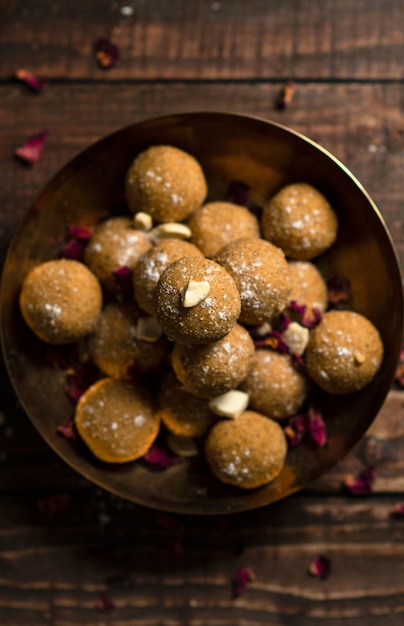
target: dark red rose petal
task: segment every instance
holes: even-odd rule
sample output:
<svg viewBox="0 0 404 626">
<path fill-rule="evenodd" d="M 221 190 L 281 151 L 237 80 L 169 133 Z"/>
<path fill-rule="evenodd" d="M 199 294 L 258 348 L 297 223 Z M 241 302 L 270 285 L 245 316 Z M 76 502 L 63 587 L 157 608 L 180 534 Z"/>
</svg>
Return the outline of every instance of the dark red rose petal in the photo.
<svg viewBox="0 0 404 626">
<path fill-rule="evenodd" d="M 330 305 L 337 305 L 341 303 L 347 302 L 351 297 L 351 288 L 349 280 L 343 277 L 336 275 L 327 280 L 328 299 Z"/>
<path fill-rule="evenodd" d="M 321 555 L 315 559 L 309 566 L 308 571 L 311 575 L 320 579 L 321 580 L 326 580 L 330 576 L 332 568 L 331 567 L 331 560 L 327 556 Z"/>
<path fill-rule="evenodd" d="M 133 289 L 132 269 L 127 266 L 123 266 L 113 271 L 113 277 L 116 287 L 117 297 L 121 299 L 126 301 L 131 299 L 133 295 Z"/>
<path fill-rule="evenodd" d="M 165 469 L 182 461 L 183 459 L 177 456 L 171 455 L 163 448 L 156 444 L 150 448 L 150 449 L 142 458 L 145 463 L 150 466 L 156 469 Z"/>
<path fill-rule="evenodd" d="M 367 495 L 372 492 L 375 479 L 375 471 L 374 467 L 370 466 L 370 467 L 365 468 L 355 477 L 351 476 L 347 476 L 344 481 L 344 487 L 350 494 L 355 495 Z"/>
<path fill-rule="evenodd" d="M 42 132 L 28 139 L 25 144 L 19 147 L 15 150 L 15 155 L 26 163 L 33 165 L 39 160 L 41 155 L 44 148 L 45 142 L 48 132 L 43 130 Z"/>
<path fill-rule="evenodd" d="M 311 407 L 308 412 L 308 428 L 311 439 L 313 440 L 318 447 L 323 447 L 327 440 L 327 436 L 326 427 L 324 421 L 320 412 Z"/>
<path fill-rule="evenodd" d="M 99 38 L 94 45 L 94 52 L 96 60 L 99 66 L 103 69 L 109 69 L 115 66 L 119 62 L 120 58 L 120 52 L 118 46 L 106 38 Z"/>
<path fill-rule="evenodd" d="M 404 388 L 404 343 L 403 345 L 400 353 L 399 362 L 396 371 L 395 370 L 394 380 L 398 385 L 399 387 Z"/>
<path fill-rule="evenodd" d="M 252 569 L 248 567 L 243 567 L 238 570 L 235 574 L 233 578 L 233 588 L 234 596 L 238 597 L 242 595 L 249 583 L 255 579 L 255 575 Z"/>
<path fill-rule="evenodd" d="M 96 605 L 97 609 L 106 612 L 112 611 L 115 607 L 115 605 L 113 601 L 109 595 L 106 591 L 101 591 L 97 600 Z"/>
<path fill-rule="evenodd" d="M 85 247 L 84 243 L 74 238 L 72 238 L 63 245 L 62 250 L 62 257 L 68 259 L 81 261 L 83 258 Z"/>
<path fill-rule="evenodd" d="M 66 391 L 67 396 L 71 399 L 74 404 L 77 404 L 80 398 L 83 394 L 90 386 L 90 382 L 85 376 L 83 372 L 78 372 L 74 370 L 69 370 L 66 375 L 67 384 Z"/>
<path fill-rule="evenodd" d="M 295 416 L 291 418 L 286 426 L 285 425 L 284 431 L 290 447 L 293 447 L 299 444 L 303 439 L 307 433 L 308 428 L 307 421 L 307 414 L 301 414 Z"/>
<path fill-rule="evenodd" d="M 319 309 L 315 308 L 311 309 L 307 308 L 301 320 L 301 325 L 309 329 L 313 329 L 321 322 L 322 318 L 322 313 Z"/>
<path fill-rule="evenodd" d="M 297 303 L 297 302 L 293 300 L 294 301 L 289 302 L 288 307 L 290 310 L 302 316 L 305 314 L 306 310 L 306 305 L 301 305 Z"/>
<path fill-rule="evenodd" d="M 255 340 L 254 343 L 256 348 L 269 348 L 277 351 L 283 353 L 290 353 L 289 348 L 282 338 L 281 332 L 277 331 L 271 331 L 265 336 L 261 339 Z"/>
<path fill-rule="evenodd" d="M 393 505 L 393 506 L 390 513 L 393 517 L 400 518 L 404 518 L 404 502 L 398 502 Z"/>
<path fill-rule="evenodd" d="M 63 518 L 70 508 L 71 498 L 70 494 L 64 493 L 60 494 L 56 494 L 46 498 L 37 499 L 37 507 L 43 521 L 50 522 Z"/>
<path fill-rule="evenodd" d="M 289 80 L 280 90 L 276 100 L 276 108 L 279 110 L 283 110 L 287 109 L 290 105 L 292 101 L 295 91 L 295 84 L 293 80 Z"/>
<path fill-rule="evenodd" d="M 15 77 L 26 85 L 32 90 L 38 93 L 45 87 L 46 83 L 44 79 L 36 77 L 33 73 L 27 70 L 21 69 L 16 71 Z"/>
<path fill-rule="evenodd" d="M 307 412 L 291 417 L 284 429 L 285 435 L 291 448 L 297 445 L 305 439 L 310 440 L 317 447 L 323 447 L 327 440 L 326 425 L 320 412 L 313 407 L 310 407 Z"/>
<path fill-rule="evenodd" d="M 67 439 L 72 440 L 77 440 L 77 434 L 75 430 L 73 417 L 67 417 L 62 424 L 59 425 L 56 429 L 57 433 Z"/>
<path fill-rule="evenodd" d="M 286 315 L 282 313 L 279 316 L 279 331 L 282 333 L 287 329 L 291 322 L 290 318 Z"/>
<path fill-rule="evenodd" d="M 71 225 L 68 230 L 69 236 L 76 239 L 80 241 L 87 242 L 91 239 L 93 233 L 92 229 L 87 227 Z"/>
</svg>

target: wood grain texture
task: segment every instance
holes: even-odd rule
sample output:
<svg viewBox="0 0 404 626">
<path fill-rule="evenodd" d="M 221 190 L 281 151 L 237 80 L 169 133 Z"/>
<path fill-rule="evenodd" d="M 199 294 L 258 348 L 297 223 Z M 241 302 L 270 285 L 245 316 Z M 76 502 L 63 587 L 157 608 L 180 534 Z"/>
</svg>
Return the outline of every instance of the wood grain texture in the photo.
<svg viewBox="0 0 404 626">
<path fill-rule="evenodd" d="M 404 5 L 393 0 L 327 0 L 320 3 L 315 0 L 285 0 L 281 2 L 268 2 L 264 0 L 241 0 L 225 1 L 194 0 L 190 2 L 157 0 L 149 1 L 113 2 L 103 0 L 74 3 L 40 0 L 33 3 L 13 0 L 11 13 L 3 27 L 0 45 L 0 77 L 7 80 L 17 68 L 25 67 L 50 78 L 63 79 L 105 79 L 107 74 L 96 66 L 92 46 L 98 37 L 110 37 L 121 48 L 121 62 L 107 75 L 109 80 L 128 79 L 132 80 L 165 78 L 176 79 L 272 79 L 282 77 L 362 80 L 366 79 L 401 80 L 404 74 L 402 59 L 404 52 Z M 127 16 L 123 7 L 133 11 Z"/>
<path fill-rule="evenodd" d="M 285 0 L 279 3 L 262 0 L 169 0 L 84 0 L 80 2 L 5 0 L 0 3 L 0 143 L 0 267 L 14 231 L 40 189 L 59 168 L 94 141 L 119 128 L 150 117 L 181 112 L 211 110 L 236 111 L 275 120 L 311 137 L 343 161 L 364 185 L 378 205 L 388 225 L 404 268 L 404 216 L 402 208 L 404 159 L 404 4 L 393 0 Z M 167 515 L 130 503 L 96 488 L 67 466 L 43 441 L 18 404 L 0 358 L 0 624 L 6 626 L 350 626 L 401 626 L 404 622 L 403 580 L 404 520 L 391 516 L 393 504 L 404 499 L 404 393 L 392 390 L 375 421 L 360 443 L 327 475 L 286 500 L 252 512 L 217 518 Z M 13 158 L 14 149 L 43 129 L 50 131 L 41 160 L 31 169 Z M 372 496 L 347 496 L 342 487 L 344 478 L 372 464 L 377 474 Z M 93 44 L 98 37 L 108 37 L 120 47 L 121 62 L 106 72 L 95 63 Z M 42 94 L 34 94 L 12 77 L 18 68 L 26 68 L 49 80 Z M 321 553 L 332 559 L 332 574 L 323 582 L 307 575 L 308 565 Z M 233 597 L 232 580 L 236 570 L 247 565 L 256 576 L 240 598 Z M 275 100 L 281 87 L 289 77 L 297 81 L 292 105 L 286 111 L 275 111 Z M 116 606 L 110 613 L 96 608 L 101 592 L 107 592 Z"/>
<path fill-rule="evenodd" d="M 354 502 L 341 498 L 296 497 L 251 513 L 216 519 L 163 516 L 95 493 L 88 497 L 73 496 L 65 516 L 51 523 L 40 517 L 35 499 L 2 498 L 0 522 L 0 617 L 2 624 L 31 625 L 109 624 L 131 626 L 142 624 L 248 624 L 293 625 L 324 624 L 326 618 L 339 626 L 347 623 L 376 625 L 382 617 L 397 626 L 403 618 L 401 562 L 403 557 L 404 522 L 390 517 L 393 498 L 358 499 Z M 320 581 L 307 575 L 308 566 L 321 553 L 331 558 L 332 572 L 328 580 Z M 256 576 L 242 596 L 235 599 L 232 592 L 232 579 L 238 568 L 251 567 Z M 116 608 L 109 613 L 100 612 L 96 606 L 100 591 L 107 591 Z"/>
<path fill-rule="evenodd" d="M 191 111 L 216 110 L 232 111 L 255 115 L 280 122 L 314 139 L 345 163 L 360 180 L 378 205 L 390 229 L 398 250 L 400 261 L 404 267 L 404 223 L 402 211 L 402 173 L 404 169 L 404 84 L 327 84 L 308 83 L 297 87 L 291 107 L 283 112 L 275 110 L 275 100 L 282 84 L 196 83 L 192 84 L 156 82 L 129 85 L 123 84 L 110 84 L 51 85 L 39 95 L 31 94 L 22 85 L 0 86 L 0 114 L 2 185 L 0 191 L 2 210 L 0 226 L 4 233 L 0 241 L 0 260 L 3 256 L 7 243 L 18 222 L 46 181 L 71 158 L 94 141 L 119 128 L 150 117 Z M 14 149 L 29 137 L 44 129 L 49 131 L 46 147 L 40 162 L 32 168 L 26 167 L 12 157 Z"/>
</svg>

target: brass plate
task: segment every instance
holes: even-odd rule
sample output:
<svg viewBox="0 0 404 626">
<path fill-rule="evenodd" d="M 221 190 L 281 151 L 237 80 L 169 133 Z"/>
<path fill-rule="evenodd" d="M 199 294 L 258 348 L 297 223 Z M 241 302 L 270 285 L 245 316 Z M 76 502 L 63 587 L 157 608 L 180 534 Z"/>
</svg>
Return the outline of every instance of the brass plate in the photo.
<svg viewBox="0 0 404 626">
<path fill-rule="evenodd" d="M 11 244 L 2 278 L 1 301 L 3 350 L 11 380 L 25 411 L 48 444 L 69 464 L 82 475 L 111 492 L 138 503 L 166 511 L 197 514 L 220 514 L 253 509 L 288 496 L 322 475 L 346 454 L 363 435 L 377 414 L 388 392 L 400 352 L 403 321 L 402 283 L 398 261 L 391 238 L 378 210 L 364 189 L 347 168 L 321 147 L 303 136 L 278 124 L 251 117 L 222 113 L 190 113 L 148 120 L 123 129 L 99 141 L 70 162 L 48 183 L 31 208 Z M 64 392 L 64 373 L 50 365 L 43 346 L 26 327 L 19 312 L 18 297 L 23 278 L 33 266 L 59 255 L 69 225 L 93 225 L 122 204 L 125 172 L 137 153 L 153 144 L 171 144 L 190 152 L 200 161 L 209 183 L 209 199 L 222 199 L 230 181 L 241 180 L 253 189 L 253 200 L 260 203 L 287 182 L 305 181 L 313 184 L 325 194 L 338 213 L 340 228 L 337 242 L 318 262 L 326 277 L 337 274 L 351 279 L 353 295 L 352 308 L 370 318 L 381 332 L 385 350 L 383 364 L 375 379 L 363 391 L 344 397 L 335 397 L 319 394 L 315 401 L 322 406 L 328 430 L 328 444 L 320 451 L 301 444 L 288 453 L 286 466 L 280 476 L 268 486 L 247 491 L 224 486 L 188 461 L 158 473 L 137 462 L 118 467 L 97 462 L 83 445 L 71 443 L 56 434 L 56 428 L 72 410 Z"/>
</svg>

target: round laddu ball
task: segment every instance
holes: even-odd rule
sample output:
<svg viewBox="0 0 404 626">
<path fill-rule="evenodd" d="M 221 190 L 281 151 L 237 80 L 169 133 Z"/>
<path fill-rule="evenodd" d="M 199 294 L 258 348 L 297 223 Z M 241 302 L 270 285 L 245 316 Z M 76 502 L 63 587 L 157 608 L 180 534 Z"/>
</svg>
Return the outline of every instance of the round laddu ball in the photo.
<svg viewBox="0 0 404 626">
<path fill-rule="evenodd" d="M 140 258 L 134 269 L 133 278 L 135 297 L 138 304 L 142 309 L 151 315 L 155 315 L 155 304 L 154 300 L 157 283 L 163 271 L 173 262 L 185 256 L 203 256 L 202 252 L 194 245 L 186 241 L 168 238 L 162 240 L 144 254 Z"/>
<path fill-rule="evenodd" d="M 112 301 L 104 307 L 93 332 L 89 338 L 89 351 L 91 359 L 100 370 L 109 376 L 116 378 L 126 378 L 134 374 L 148 374 L 160 368 L 169 354 L 169 345 L 167 340 L 163 335 L 154 341 L 150 342 L 138 338 L 137 333 L 138 320 L 139 316 L 135 316 L 132 308 Z"/>
<path fill-rule="evenodd" d="M 309 260 L 321 254 L 333 244 L 336 238 L 338 226 L 336 214 L 325 196 L 312 186 L 306 183 L 294 183 L 284 187 L 266 202 L 262 215 L 262 227 L 263 237 L 283 249 L 287 257 L 298 260 Z"/>
<path fill-rule="evenodd" d="M 293 301 L 300 305 L 304 305 L 311 310 L 317 309 L 323 313 L 326 309 L 328 304 L 328 294 L 326 282 L 317 268 L 314 264 L 307 261 L 290 261 L 289 266 L 292 279 L 292 289 L 290 295 L 290 301 Z"/>
<path fill-rule="evenodd" d="M 105 378 L 93 384 L 80 398 L 75 411 L 75 424 L 80 436 L 97 458 L 108 463 L 122 463 L 138 459 L 146 453 L 156 438 L 159 430 L 160 421 L 152 402 L 146 390 L 125 381 L 109 378 Z"/>
<path fill-rule="evenodd" d="M 256 238 L 260 236 L 259 224 L 257 218 L 245 207 L 229 202 L 210 202 L 199 208 L 191 218 L 188 224 L 192 232 L 192 241 L 203 252 L 206 257 L 211 258 L 225 245 L 231 241 L 243 237 Z"/>
<path fill-rule="evenodd" d="M 148 213 L 155 222 L 164 222 L 181 221 L 189 217 L 203 202 L 207 194 L 207 185 L 203 171 L 197 160 L 190 154 L 173 146 L 161 145 L 156 145 L 145 150 L 137 156 L 128 170 L 126 178 L 126 194 L 129 207 L 134 214 L 140 211 Z"/>
<path fill-rule="evenodd" d="M 186 391 L 198 397 L 211 398 L 236 388 L 246 377 L 252 365 L 254 353 L 254 345 L 248 331 L 237 323 L 230 332 L 221 340 L 205 345 L 197 345 L 175 344 L 172 355 L 172 365 L 177 377 Z"/>
<path fill-rule="evenodd" d="M 39 265 L 30 271 L 24 279 L 20 296 L 20 309 L 25 321 L 32 331 L 42 340 L 48 343 L 58 345 L 76 342 L 92 332 L 97 322 L 102 304 L 102 294 L 100 284 L 92 272 L 84 264 L 73 260 L 60 259 L 46 262 Z"/>
<path fill-rule="evenodd" d="M 282 311 L 289 301 L 292 283 L 288 264 L 282 251 L 271 243 L 262 239 L 246 238 L 241 238 L 231 242 L 222 248 L 215 257 L 216 261 L 226 269 L 236 282 L 241 298 L 241 307 L 240 322 L 249 325 L 255 325 L 270 320 Z"/>
<path fill-rule="evenodd" d="M 160 418 L 169 431 L 177 435 L 188 437 L 201 437 L 207 434 L 213 424 L 217 421 L 217 417 L 210 409 L 207 400 L 196 397 L 186 391 L 176 377 L 173 371 L 169 371 L 163 379 L 159 389 L 157 397 L 158 411 Z"/>
<path fill-rule="evenodd" d="M 350 311 L 328 311 L 323 317 L 319 325 L 311 331 L 309 342 L 305 354 L 305 361 L 308 374 L 321 389 L 332 394 L 344 394 L 356 391 L 364 387 L 373 379 L 381 364 L 383 356 L 383 345 L 378 331 L 372 323 L 365 317 L 358 313 Z"/>
<path fill-rule="evenodd" d="M 282 419 L 293 415 L 298 412 L 308 396 L 309 388 L 307 376 L 294 367 L 292 359 L 289 354 L 280 353 L 272 350 L 256 350 L 250 372 L 240 387 L 249 394 L 251 408 L 274 419 Z"/>
<path fill-rule="evenodd" d="M 170 340 L 185 343 L 205 344 L 218 340 L 228 334 L 235 324 L 240 314 L 240 296 L 234 280 L 226 270 L 212 260 L 196 257 L 183 257 L 169 266 L 162 274 L 157 284 L 155 295 L 156 312 L 157 318 L 163 330 Z M 196 297 L 189 299 L 192 291 Z"/>
<path fill-rule="evenodd" d="M 223 420 L 214 425 L 206 441 L 205 447 L 206 457 L 213 474 L 222 482 L 246 489 L 257 488 L 270 482 L 278 476 L 284 467 L 287 450 L 287 442 L 281 426 L 273 420 L 258 413 L 248 410 L 235 420 Z"/>
<path fill-rule="evenodd" d="M 85 250 L 84 261 L 98 278 L 105 289 L 110 292 L 116 293 L 117 285 L 113 272 L 124 266 L 133 269 L 140 257 L 152 246 L 145 233 L 133 228 L 131 219 L 124 217 L 115 217 L 102 222 L 95 228 L 94 233 Z"/>
</svg>

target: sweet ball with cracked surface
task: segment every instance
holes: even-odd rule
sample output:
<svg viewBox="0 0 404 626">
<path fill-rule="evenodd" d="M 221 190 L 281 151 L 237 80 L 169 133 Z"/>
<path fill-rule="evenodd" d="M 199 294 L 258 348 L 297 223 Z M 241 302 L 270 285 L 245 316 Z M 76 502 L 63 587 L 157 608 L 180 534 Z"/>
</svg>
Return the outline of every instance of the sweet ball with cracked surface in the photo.
<svg viewBox="0 0 404 626">
<path fill-rule="evenodd" d="M 109 292 L 116 293 L 117 287 L 113 273 L 124 266 L 133 269 L 139 259 L 152 245 L 145 233 L 134 228 L 131 219 L 126 217 L 115 217 L 99 223 L 95 229 L 94 233 L 85 250 L 84 261 L 98 278 L 104 288 Z"/>
<path fill-rule="evenodd" d="M 250 371 L 240 387 L 249 394 L 250 402 L 250 408 L 274 419 L 283 419 L 297 413 L 308 396 L 310 386 L 306 375 L 295 367 L 289 354 L 277 352 L 273 350 L 259 349 L 255 353 Z"/>
<path fill-rule="evenodd" d="M 161 334 L 149 340 L 142 339 L 138 329 L 142 319 L 139 311 L 135 311 L 133 306 L 110 301 L 102 310 L 93 332 L 89 337 L 88 342 L 90 356 L 95 365 L 108 376 L 115 378 L 126 378 L 133 374 L 144 375 L 156 371 L 162 366 L 169 353 L 169 345 L 167 339 Z"/>
<path fill-rule="evenodd" d="M 305 361 L 307 373 L 321 389 L 332 394 L 343 394 L 355 392 L 366 386 L 376 374 L 381 364 L 383 356 L 383 345 L 378 331 L 371 321 L 357 312 L 337 310 L 325 313 L 319 325 L 311 331 L 309 342 L 305 354 Z"/>
<path fill-rule="evenodd" d="M 203 345 L 195 345 L 175 344 L 172 355 L 172 362 L 173 368 L 184 389 L 198 397 L 207 398 L 212 398 L 237 387 L 246 377 L 252 366 L 254 354 L 254 345 L 250 335 L 245 328 L 237 323 L 228 334 L 218 341 Z"/>
<path fill-rule="evenodd" d="M 202 252 L 192 243 L 178 239 L 168 238 L 159 242 L 144 254 L 140 258 L 133 271 L 133 281 L 136 301 L 141 308 L 151 315 L 155 315 L 155 309 L 154 294 L 159 279 L 164 270 L 173 262 L 185 256 L 203 256 Z"/>
<path fill-rule="evenodd" d="M 109 378 L 104 378 L 93 384 L 80 398 L 75 411 L 75 424 L 82 439 L 97 458 L 108 463 L 123 463 L 138 459 L 146 453 L 158 435 L 160 420 L 149 393 L 143 387 L 121 380 Z"/>
<path fill-rule="evenodd" d="M 258 220 L 246 207 L 229 202 L 221 201 L 207 203 L 198 209 L 191 218 L 189 222 L 189 226 L 192 232 L 192 242 L 201 249 L 205 256 L 212 259 L 218 251 L 225 245 L 230 242 L 241 237 L 248 237 L 257 238 L 261 235 Z"/>
<path fill-rule="evenodd" d="M 190 344 L 204 344 L 219 340 L 227 334 L 237 322 L 241 310 L 240 296 L 235 282 L 228 272 L 221 266 L 215 262 L 201 257 L 184 257 L 172 263 L 162 274 L 157 284 L 155 295 L 156 316 L 164 332 L 170 340 Z"/>
<path fill-rule="evenodd" d="M 337 237 L 338 223 L 336 214 L 325 196 L 312 185 L 305 183 L 293 183 L 283 187 L 265 203 L 261 221 L 263 237 L 283 249 L 288 258 L 298 260 L 308 260 L 320 255 L 332 245 Z"/>
<path fill-rule="evenodd" d="M 292 284 L 288 265 L 282 250 L 267 241 L 260 239 L 243 237 L 235 240 L 221 248 L 215 256 L 215 261 L 224 267 L 235 280 L 241 299 L 241 309 L 240 322 L 249 325 L 255 325 L 270 320 L 282 311 L 288 302 Z"/>
<path fill-rule="evenodd" d="M 176 147 L 165 145 L 156 145 L 148 148 L 139 154 L 134 160 L 127 173 L 125 185 L 127 202 L 132 213 L 142 211 L 149 214 L 155 222 L 172 222 L 181 221 L 189 217 L 203 202 L 207 194 L 207 185 L 204 173 L 198 161 L 190 154 Z"/>
<path fill-rule="evenodd" d="M 287 443 L 283 430 L 278 422 L 253 411 L 247 410 L 236 419 L 220 420 L 211 430 L 205 444 L 206 457 L 212 472 L 221 482 L 247 489 L 260 487 L 274 480 L 280 473 L 284 467 L 287 450 Z"/>
<path fill-rule="evenodd" d="M 92 272 L 83 264 L 74 260 L 61 259 L 44 262 L 32 269 L 25 277 L 19 299 L 20 309 L 25 321 L 30 328 L 39 338 L 48 343 L 56 345 L 69 344 L 80 340 L 93 331 L 98 319 L 102 304 L 102 294 L 100 284 Z"/>
</svg>

